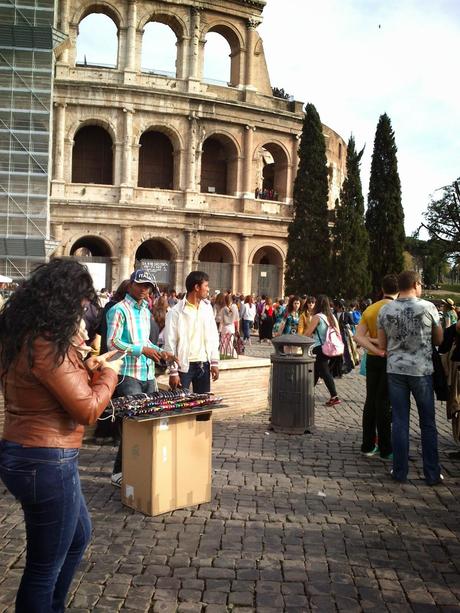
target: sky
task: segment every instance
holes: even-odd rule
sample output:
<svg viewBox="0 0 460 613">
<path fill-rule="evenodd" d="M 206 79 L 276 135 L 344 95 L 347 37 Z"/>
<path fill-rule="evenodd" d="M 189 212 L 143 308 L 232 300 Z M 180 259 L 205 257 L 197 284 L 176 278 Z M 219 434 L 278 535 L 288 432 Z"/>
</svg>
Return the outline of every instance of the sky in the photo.
<svg viewBox="0 0 460 613">
<path fill-rule="evenodd" d="M 295 98 L 315 105 L 323 122 L 340 134 L 346 141 L 353 133 L 357 148 L 366 147 L 362 162 L 363 192 L 367 195 L 375 130 L 380 115 L 385 112 L 389 115 L 395 133 L 407 235 L 419 227 L 432 193 L 460 176 L 459 138 L 460 132 L 460 81 L 458 65 L 460 56 L 460 0 L 268 0 L 258 32 L 262 36 L 272 86 L 281 87 Z M 116 64 L 116 28 L 103 14 L 90 16 L 81 23 L 77 49 L 79 61 Z M 175 37 L 169 28 L 160 24 L 149 24 L 144 35 L 142 67 L 154 70 L 174 71 Z M 218 34 L 209 34 L 206 46 L 204 76 L 224 83 L 229 72 L 228 45 Z M 96 23 L 98 38 L 93 37 Z"/>
</svg>

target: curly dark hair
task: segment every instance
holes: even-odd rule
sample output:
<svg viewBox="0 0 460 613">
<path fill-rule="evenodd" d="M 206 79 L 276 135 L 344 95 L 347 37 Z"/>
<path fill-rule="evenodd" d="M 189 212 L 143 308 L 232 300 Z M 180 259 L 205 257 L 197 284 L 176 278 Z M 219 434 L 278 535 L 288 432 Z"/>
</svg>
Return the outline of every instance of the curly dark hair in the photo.
<svg viewBox="0 0 460 613">
<path fill-rule="evenodd" d="M 97 305 L 97 297 L 91 277 L 86 267 L 76 261 L 56 258 L 45 264 L 39 266 L 18 288 L 11 296 L 0 313 L 0 360 L 1 370 L 6 373 L 25 344 L 27 348 L 29 365 L 33 367 L 33 344 L 38 337 L 43 337 L 52 342 L 55 349 L 54 361 L 56 365 L 62 362 L 69 348 L 72 338 L 78 330 L 85 307 L 81 302 L 85 300 Z"/>
</svg>

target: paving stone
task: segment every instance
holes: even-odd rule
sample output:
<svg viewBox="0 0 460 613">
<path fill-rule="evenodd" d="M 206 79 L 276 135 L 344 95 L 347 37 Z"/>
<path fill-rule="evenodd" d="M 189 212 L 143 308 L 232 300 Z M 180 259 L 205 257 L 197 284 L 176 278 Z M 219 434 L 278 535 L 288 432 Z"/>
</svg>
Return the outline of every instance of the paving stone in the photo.
<svg viewBox="0 0 460 613">
<path fill-rule="evenodd" d="M 113 446 L 88 444 L 82 448 L 80 462 L 83 489 L 92 515 L 94 536 L 72 586 L 68 610 L 74 613 L 133 611 L 153 613 L 195 612 L 206 613 L 301 613 L 305 611 L 391 613 L 460 612 L 460 514 L 458 504 L 460 462 L 447 455 L 456 448 L 441 406 L 438 412 L 440 461 L 445 479 L 443 488 L 430 488 L 424 484 L 416 409 L 411 411 L 411 458 L 408 484 L 400 485 L 390 482 L 387 463 L 360 454 L 362 409 L 365 397 L 365 379 L 354 372 L 337 381 L 338 392 L 343 401 L 339 408 L 324 408 L 327 392 L 322 382 L 316 386 L 315 433 L 303 437 L 271 432 L 267 412 L 234 416 L 223 420 L 214 414 L 212 499 L 208 504 L 149 518 L 124 507 L 108 480 L 114 456 Z M 12 612 L 25 558 L 25 532 L 20 508 L 0 483 L 0 613 Z M 248 354 L 269 356 L 271 347 L 247 346 Z"/>
</svg>

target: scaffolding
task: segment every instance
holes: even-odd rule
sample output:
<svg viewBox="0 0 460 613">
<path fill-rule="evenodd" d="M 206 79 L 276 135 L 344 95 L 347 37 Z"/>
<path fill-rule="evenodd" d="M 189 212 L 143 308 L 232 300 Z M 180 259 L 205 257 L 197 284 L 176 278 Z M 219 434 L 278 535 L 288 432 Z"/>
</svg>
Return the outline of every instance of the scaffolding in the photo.
<svg viewBox="0 0 460 613">
<path fill-rule="evenodd" d="M 54 64 L 53 49 L 63 38 L 54 28 L 55 18 L 55 0 L 0 0 L 0 273 L 18 280 L 26 276 L 39 263 L 46 261 L 49 238 L 49 193 L 50 137 L 52 123 L 52 97 Z"/>
</svg>

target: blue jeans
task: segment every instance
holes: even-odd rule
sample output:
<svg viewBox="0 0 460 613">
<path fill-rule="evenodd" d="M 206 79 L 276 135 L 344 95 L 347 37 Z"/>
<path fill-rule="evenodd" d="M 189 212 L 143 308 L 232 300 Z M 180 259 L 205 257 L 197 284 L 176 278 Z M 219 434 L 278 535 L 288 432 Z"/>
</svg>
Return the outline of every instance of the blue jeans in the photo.
<svg viewBox="0 0 460 613">
<path fill-rule="evenodd" d="M 210 392 L 210 366 L 209 362 L 190 362 L 188 373 L 179 372 L 180 379 L 182 387 L 188 388 L 192 385 L 194 394 L 195 393 L 201 394 Z"/>
<path fill-rule="evenodd" d="M 158 390 L 158 386 L 155 379 L 151 380 L 143 381 L 127 376 L 119 376 L 119 383 L 115 390 L 114 397 L 120 397 L 144 393 L 145 394 L 150 394 Z M 120 440 L 113 468 L 113 475 L 122 472 L 122 428 L 123 418 L 117 418 L 117 423 Z"/>
<path fill-rule="evenodd" d="M 81 491 L 78 469 L 78 449 L 24 447 L 16 443 L 2 440 L 0 444 L 0 476 L 6 487 L 22 505 L 26 525 L 27 547 L 26 561 L 16 600 L 16 613 L 56 613 L 64 611 L 69 587 L 91 537 L 91 524 L 85 501 Z"/>
<path fill-rule="evenodd" d="M 430 484 L 438 482 L 440 478 L 440 469 L 438 456 L 437 433 L 435 418 L 435 408 L 432 375 L 422 376 L 415 376 L 396 374 L 388 374 L 388 388 L 392 411 L 393 478 L 399 481 L 405 481 L 408 473 L 409 435 L 410 393 L 414 396 L 418 410 L 421 435 L 424 478 Z"/>
<path fill-rule="evenodd" d="M 252 321 L 244 319 L 242 321 L 243 332 L 243 336 L 244 340 L 250 340 L 250 333 L 251 329 Z"/>
</svg>

